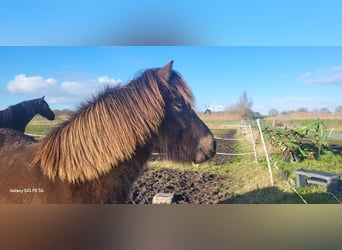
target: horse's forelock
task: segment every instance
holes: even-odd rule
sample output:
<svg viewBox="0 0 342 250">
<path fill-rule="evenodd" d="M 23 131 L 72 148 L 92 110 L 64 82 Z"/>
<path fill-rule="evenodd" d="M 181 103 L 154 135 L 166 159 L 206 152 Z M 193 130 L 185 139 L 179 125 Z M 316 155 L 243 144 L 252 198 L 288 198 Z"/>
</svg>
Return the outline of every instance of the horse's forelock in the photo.
<svg viewBox="0 0 342 250">
<path fill-rule="evenodd" d="M 175 95 L 176 98 L 179 97 L 183 98 L 186 103 L 192 107 L 194 106 L 194 97 L 191 90 L 188 85 L 186 81 L 181 75 L 181 74 L 174 70 L 171 71 L 168 79 L 159 76 L 158 73 L 159 69 L 160 70 L 164 68 L 153 68 L 155 69 L 150 69 L 144 73 L 146 74 L 146 73 L 151 76 L 158 81 L 159 85 L 160 88 L 164 89 L 167 95 Z"/>
<path fill-rule="evenodd" d="M 183 77 L 178 73 L 175 71 L 174 70 L 171 80 L 171 84 L 174 84 L 176 91 L 179 95 L 183 97 L 184 101 L 192 107 L 194 106 L 194 97 L 187 83 Z"/>
</svg>

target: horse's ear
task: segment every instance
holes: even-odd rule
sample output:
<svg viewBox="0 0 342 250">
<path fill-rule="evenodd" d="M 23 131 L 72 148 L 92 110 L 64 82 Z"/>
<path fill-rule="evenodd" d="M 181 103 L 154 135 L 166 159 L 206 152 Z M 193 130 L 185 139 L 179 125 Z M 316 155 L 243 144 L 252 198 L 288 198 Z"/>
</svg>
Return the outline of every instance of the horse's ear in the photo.
<svg viewBox="0 0 342 250">
<path fill-rule="evenodd" d="M 163 67 L 158 70 L 158 75 L 167 80 L 169 79 L 172 71 L 173 61 L 172 59 L 170 62 Z"/>
<path fill-rule="evenodd" d="M 45 96 L 44 96 L 40 99 L 44 100 Z"/>
</svg>

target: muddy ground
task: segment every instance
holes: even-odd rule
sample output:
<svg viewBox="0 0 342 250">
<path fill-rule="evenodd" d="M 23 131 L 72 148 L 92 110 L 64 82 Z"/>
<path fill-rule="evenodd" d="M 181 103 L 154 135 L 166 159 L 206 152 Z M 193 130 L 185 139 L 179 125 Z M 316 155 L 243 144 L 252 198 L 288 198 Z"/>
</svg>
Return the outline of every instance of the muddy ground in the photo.
<svg viewBox="0 0 342 250">
<path fill-rule="evenodd" d="M 164 168 L 166 169 L 146 169 L 140 177 L 135 183 L 131 190 L 131 194 L 128 203 L 133 204 L 151 204 L 154 195 L 161 192 L 166 193 L 173 193 L 175 194 L 173 203 L 178 204 L 186 203 L 203 204 L 215 204 L 232 196 L 229 190 L 229 177 L 216 174 L 208 173 L 197 171 L 184 171 Z M 217 140 L 217 152 L 221 152 L 230 153 L 234 152 L 234 144 L 237 141 Z M 230 156 L 217 155 L 210 161 L 214 165 L 223 165 L 228 163 L 232 160 Z M 230 130 L 220 137 L 224 138 L 232 138 L 235 134 L 237 130 Z M 150 160 L 161 160 L 160 156 L 152 156 Z"/>
</svg>

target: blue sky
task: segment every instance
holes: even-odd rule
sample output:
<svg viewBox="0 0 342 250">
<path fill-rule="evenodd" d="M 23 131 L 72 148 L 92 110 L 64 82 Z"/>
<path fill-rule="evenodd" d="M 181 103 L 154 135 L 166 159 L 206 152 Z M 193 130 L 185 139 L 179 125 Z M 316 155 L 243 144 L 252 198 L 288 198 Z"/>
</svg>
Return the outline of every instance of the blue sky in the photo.
<svg viewBox="0 0 342 250">
<path fill-rule="evenodd" d="M 83 100 L 100 89 L 103 84 L 116 84 L 121 81 L 126 82 L 132 79 L 138 73 L 146 68 L 163 66 L 171 59 L 175 61 L 174 68 L 184 76 L 194 93 L 196 100 L 196 108 L 201 111 L 208 105 L 220 105 L 226 108 L 237 102 L 240 95 L 245 89 L 253 102 L 253 109 L 266 115 L 272 107 L 279 111 L 295 110 L 304 106 L 310 110 L 325 107 L 332 111 L 342 103 L 342 47 L 336 46 L 101 46 L 26 46 L 16 47 L 1 46 L 0 51 L 0 110 L 23 100 L 39 97 L 45 95 L 52 108 L 74 108 Z"/>
<path fill-rule="evenodd" d="M 260 45 L 264 46 L 285 45 L 342 45 L 342 35 L 340 31 L 342 2 L 338 0 L 252 0 L 213 0 L 191 1 L 175 0 L 168 2 L 157 0 L 146 0 L 142 1 L 132 0 L 119 1 L 107 0 L 65 0 L 53 1 L 31 0 L 24 1 L 14 0 L 5 0 L 0 2 L 0 45 L 102 45 L 153 44 L 194 45 Z"/>
<path fill-rule="evenodd" d="M 53 108 L 75 108 L 79 102 L 101 87 L 105 83 L 115 84 L 120 81 L 129 81 L 139 70 L 163 65 L 171 59 L 175 60 L 174 68 L 186 78 L 196 97 L 197 110 L 202 110 L 207 105 L 227 107 L 237 101 L 242 92 L 246 90 L 254 102 L 253 109 L 265 114 L 272 108 L 282 110 L 293 110 L 303 107 L 314 109 L 325 107 L 332 111 L 341 104 L 342 31 L 340 32 L 342 1 L 334 0 L 302 0 L 298 1 L 266 0 L 252 1 L 242 0 L 204 0 L 199 2 L 175 0 L 171 2 L 152 0 L 139 1 L 133 0 L 120 1 L 104 0 L 90 1 L 72 0 L 49 1 L 35 0 L 21 1 L 13 0 L 0 2 L 0 109 L 23 100 L 45 95 Z M 155 47 L 162 44 L 166 47 Z M 136 47 L 126 45 L 141 45 Z"/>
</svg>

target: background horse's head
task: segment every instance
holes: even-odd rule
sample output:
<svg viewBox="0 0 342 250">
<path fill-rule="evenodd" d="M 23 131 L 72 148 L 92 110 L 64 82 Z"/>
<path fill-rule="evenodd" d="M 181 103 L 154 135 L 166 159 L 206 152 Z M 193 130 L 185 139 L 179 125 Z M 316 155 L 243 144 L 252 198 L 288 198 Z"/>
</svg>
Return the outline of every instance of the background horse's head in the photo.
<svg viewBox="0 0 342 250">
<path fill-rule="evenodd" d="M 166 154 L 166 158 L 175 161 L 201 163 L 213 157 L 216 151 L 216 143 L 212 134 L 208 128 L 199 118 L 193 109 L 193 97 L 191 92 L 184 79 L 176 72 L 172 70 L 173 61 L 172 61 L 164 67 L 159 69 L 155 69 L 157 72 L 159 81 L 159 87 L 164 98 L 165 104 L 165 116 L 159 130 L 157 139 L 154 143 L 154 148 L 160 152 Z"/>
<path fill-rule="evenodd" d="M 44 96 L 41 98 L 36 99 L 35 108 L 36 106 L 36 112 L 42 116 L 48 119 L 49 120 L 53 120 L 55 119 L 55 115 L 51 109 L 50 108 L 48 104 L 45 100 L 45 96 Z"/>
<path fill-rule="evenodd" d="M 50 120 L 55 120 L 55 115 L 49 107 L 49 106 L 44 99 L 44 95 L 43 97 L 26 101 L 13 105 L 6 109 L 0 112 L 0 127 L 13 129 L 19 131 L 24 132 L 27 125 L 36 114 L 39 114 L 44 117 Z"/>
</svg>

